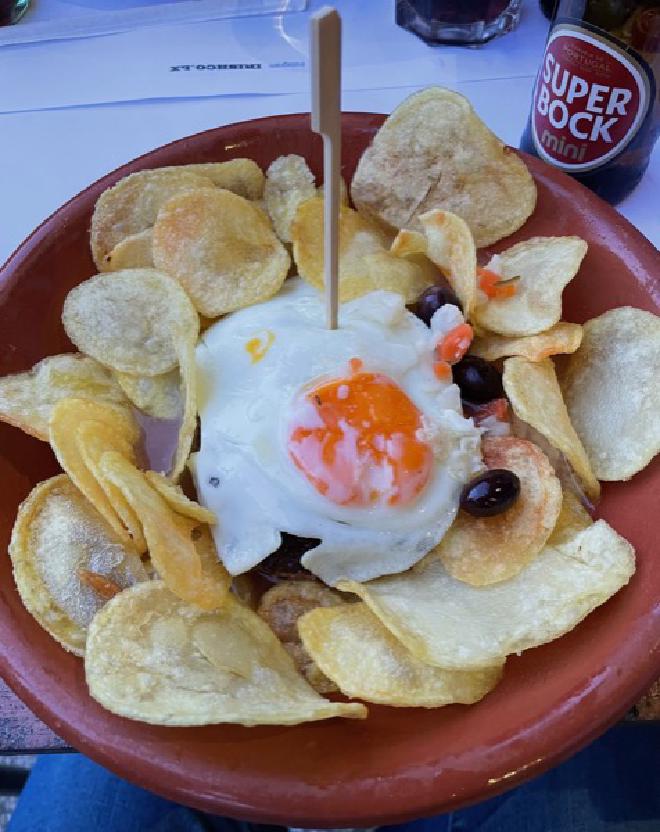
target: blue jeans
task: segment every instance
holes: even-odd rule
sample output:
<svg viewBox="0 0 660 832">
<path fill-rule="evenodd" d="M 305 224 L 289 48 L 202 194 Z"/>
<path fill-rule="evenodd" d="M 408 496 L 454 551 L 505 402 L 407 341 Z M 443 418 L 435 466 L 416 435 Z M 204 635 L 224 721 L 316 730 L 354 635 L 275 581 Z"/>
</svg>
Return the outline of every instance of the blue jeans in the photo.
<svg viewBox="0 0 660 832">
<path fill-rule="evenodd" d="M 383 828 L 389 832 L 660 832 L 660 723 L 618 725 L 573 758 L 542 776 L 505 794 L 464 810 L 406 824 Z M 213 832 L 253 832 L 251 825 L 225 818 L 210 816 L 165 800 L 121 780 L 80 754 L 43 756 L 39 759 L 22 794 L 7 832 Z M 259 832 L 276 829 L 261 826 Z"/>
</svg>

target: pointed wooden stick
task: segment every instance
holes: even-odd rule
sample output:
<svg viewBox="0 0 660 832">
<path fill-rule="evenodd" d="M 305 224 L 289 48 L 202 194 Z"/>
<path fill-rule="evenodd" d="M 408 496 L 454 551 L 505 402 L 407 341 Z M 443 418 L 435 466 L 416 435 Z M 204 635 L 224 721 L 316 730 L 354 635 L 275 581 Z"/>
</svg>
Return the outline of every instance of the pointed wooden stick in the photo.
<svg viewBox="0 0 660 832">
<path fill-rule="evenodd" d="M 325 285 L 327 325 L 329 329 L 336 329 L 338 325 L 339 276 L 338 271 L 341 135 L 341 18 L 335 9 L 324 7 L 311 18 L 310 51 L 312 58 L 312 129 L 323 136 L 324 158 L 324 279 Z"/>
</svg>

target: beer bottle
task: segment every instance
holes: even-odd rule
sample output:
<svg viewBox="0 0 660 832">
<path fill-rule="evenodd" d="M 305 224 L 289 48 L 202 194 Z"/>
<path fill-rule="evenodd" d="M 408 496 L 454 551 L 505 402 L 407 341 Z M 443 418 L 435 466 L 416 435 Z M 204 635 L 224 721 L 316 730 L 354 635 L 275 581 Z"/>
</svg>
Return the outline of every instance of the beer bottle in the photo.
<svg viewBox="0 0 660 832">
<path fill-rule="evenodd" d="M 535 83 L 530 117 L 520 147 L 568 173 L 612 204 L 616 204 L 631 192 L 643 176 L 660 129 L 660 109 L 657 87 L 660 76 L 660 5 L 657 0 L 558 0 L 539 72 Z"/>
</svg>

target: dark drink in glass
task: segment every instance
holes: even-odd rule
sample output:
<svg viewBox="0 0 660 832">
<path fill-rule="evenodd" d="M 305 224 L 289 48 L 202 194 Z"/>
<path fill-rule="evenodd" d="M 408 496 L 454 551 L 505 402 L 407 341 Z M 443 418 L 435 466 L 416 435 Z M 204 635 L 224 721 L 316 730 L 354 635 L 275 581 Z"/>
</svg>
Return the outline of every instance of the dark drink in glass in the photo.
<svg viewBox="0 0 660 832">
<path fill-rule="evenodd" d="M 429 43 L 440 43 L 474 45 L 482 44 L 513 29 L 519 21 L 521 0 L 396 0 L 396 22 Z"/>
</svg>

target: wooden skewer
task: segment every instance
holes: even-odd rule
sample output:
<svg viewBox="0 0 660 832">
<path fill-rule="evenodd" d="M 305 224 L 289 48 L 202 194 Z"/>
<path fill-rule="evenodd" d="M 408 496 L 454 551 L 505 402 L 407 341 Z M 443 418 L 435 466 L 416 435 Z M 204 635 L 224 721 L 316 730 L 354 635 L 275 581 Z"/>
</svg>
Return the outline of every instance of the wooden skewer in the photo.
<svg viewBox="0 0 660 832">
<path fill-rule="evenodd" d="M 341 130 L 341 19 L 336 9 L 325 7 L 311 17 L 310 50 L 312 58 L 312 129 L 323 136 L 324 160 L 324 276 L 326 303 L 326 320 L 328 329 L 338 329 L 339 277 L 338 268 L 340 188 Z"/>
</svg>

